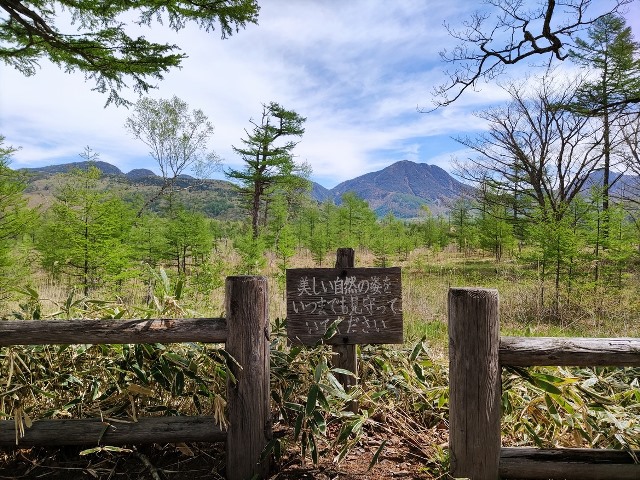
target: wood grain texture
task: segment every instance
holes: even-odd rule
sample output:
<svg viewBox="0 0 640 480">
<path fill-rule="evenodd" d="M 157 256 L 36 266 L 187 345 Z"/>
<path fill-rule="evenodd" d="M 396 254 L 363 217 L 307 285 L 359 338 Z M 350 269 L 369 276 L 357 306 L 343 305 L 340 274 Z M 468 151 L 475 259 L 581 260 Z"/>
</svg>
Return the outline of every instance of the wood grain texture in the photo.
<svg viewBox="0 0 640 480">
<path fill-rule="evenodd" d="M 292 343 L 307 345 L 315 345 L 322 342 L 333 345 L 362 344 L 390 344 L 403 342 L 401 268 L 366 268 L 338 267 L 340 268 L 287 269 L 287 334 Z M 337 327 L 337 332 L 331 339 L 324 338 L 328 328 L 336 319 L 340 322 Z"/>
<path fill-rule="evenodd" d="M 236 382 L 230 378 L 227 383 L 227 410 L 229 424 L 227 442 L 227 480 L 263 479 L 267 477 L 269 470 L 269 458 L 261 459 L 263 450 L 272 437 L 272 424 L 270 404 L 270 328 L 268 316 L 268 302 L 267 279 L 263 277 L 238 276 L 226 278 L 226 313 L 228 328 L 226 350 L 239 364 L 229 366 Z"/>
<path fill-rule="evenodd" d="M 337 374 L 337 378 L 340 383 L 347 392 L 358 384 L 358 367 L 357 344 L 335 344 L 332 348 L 334 355 L 332 359 L 332 364 L 335 368 L 339 368 L 353 373 L 354 376 L 343 374 Z M 355 250 L 352 248 L 338 248 L 336 255 L 335 269 L 346 269 L 355 267 Z M 357 401 L 352 401 L 348 406 L 348 410 L 354 413 L 358 413 L 359 405 Z"/>
<path fill-rule="evenodd" d="M 217 426 L 213 416 L 151 417 L 141 418 L 136 422 L 93 419 L 59 419 L 34 421 L 31 428 L 26 428 L 24 437 L 20 438 L 17 446 L 47 446 L 80 445 L 94 446 L 101 445 L 127 445 L 157 443 L 204 442 L 224 442 L 227 434 Z M 15 424 L 13 420 L 0 421 L 0 446 L 16 446 Z"/>
<path fill-rule="evenodd" d="M 502 337 L 500 343 L 500 361 L 502 365 L 521 366 L 640 366 L 640 338 L 567 338 L 545 337 Z"/>
<path fill-rule="evenodd" d="M 502 479 L 523 479 L 598 480 L 640 480 L 640 464 L 635 464 L 629 452 L 614 450 L 582 449 L 547 449 L 525 448 L 503 448 L 501 452 L 499 472 Z M 636 451 L 636 455 L 640 457 L 640 451 Z"/>
<path fill-rule="evenodd" d="M 194 342 L 225 343 L 227 336 L 227 327 L 225 318 L 192 318 L 190 319 L 164 319 L 96 320 L 87 319 L 77 320 L 24 320 L 0 321 L 0 346 L 51 344 L 117 344 L 140 343 L 169 343 Z"/>
<path fill-rule="evenodd" d="M 499 338 L 499 309 L 498 292 L 494 290 L 467 288 L 451 288 L 448 295 L 449 346 L 450 372 L 450 439 L 450 473 L 455 478 L 470 478 L 474 480 L 497 480 L 501 445 L 500 430 L 501 367 L 498 360 Z"/>
</svg>

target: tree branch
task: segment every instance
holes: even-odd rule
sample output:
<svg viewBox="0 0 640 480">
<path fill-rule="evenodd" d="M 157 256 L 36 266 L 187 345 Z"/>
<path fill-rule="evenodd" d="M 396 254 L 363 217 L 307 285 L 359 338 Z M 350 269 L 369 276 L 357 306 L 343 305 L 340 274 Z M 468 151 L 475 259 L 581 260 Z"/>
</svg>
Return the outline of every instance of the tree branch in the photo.
<svg viewBox="0 0 640 480">
<path fill-rule="evenodd" d="M 450 35 L 460 42 L 451 52 L 444 50 L 439 53 L 444 62 L 454 65 L 454 70 L 445 72 L 449 78 L 447 82 L 436 87 L 433 92 L 434 109 L 452 104 L 457 100 L 470 88 L 475 88 L 481 80 L 488 81 L 502 74 L 507 66 L 516 64 L 531 57 L 551 55 L 550 59 L 563 60 L 568 56 L 567 48 L 577 34 L 604 16 L 613 13 L 617 13 L 634 0 L 611 0 L 612 6 L 604 13 L 591 16 L 586 15 L 594 4 L 593 0 L 569 0 L 559 3 L 554 0 L 547 0 L 537 7 L 527 12 L 528 4 L 516 0 L 486 0 L 489 10 L 472 14 L 471 19 L 465 22 L 462 30 L 456 30 L 445 24 Z M 532 33 L 533 25 L 541 24 L 538 34 Z M 493 19 L 493 24 L 487 25 L 488 19 Z M 560 6 L 565 7 L 559 12 Z"/>
</svg>

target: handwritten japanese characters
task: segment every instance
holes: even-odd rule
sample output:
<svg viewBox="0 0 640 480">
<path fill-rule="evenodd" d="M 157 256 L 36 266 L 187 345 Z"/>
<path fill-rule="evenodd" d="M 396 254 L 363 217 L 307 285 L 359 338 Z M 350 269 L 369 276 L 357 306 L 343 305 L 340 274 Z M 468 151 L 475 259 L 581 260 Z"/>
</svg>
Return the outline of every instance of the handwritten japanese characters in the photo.
<svg viewBox="0 0 640 480">
<path fill-rule="evenodd" d="M 324 342 L 331 344 L 382 343 L 402 343 L 403 339 L 401 277 L 400 268 L 349 268 L 345 269 L 287 269 L 287 325 L 288 337 L 292 342 L 312 345 L 324 338 L 329 328 L 335 323 L 335 335 Z"/>
</svg>

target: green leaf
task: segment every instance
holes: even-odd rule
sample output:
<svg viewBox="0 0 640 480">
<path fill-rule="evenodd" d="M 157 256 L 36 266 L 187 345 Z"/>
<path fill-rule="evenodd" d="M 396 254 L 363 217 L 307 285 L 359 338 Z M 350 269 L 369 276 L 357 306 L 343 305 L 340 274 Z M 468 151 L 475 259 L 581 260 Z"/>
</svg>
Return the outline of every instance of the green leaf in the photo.
<svg viewBox="0 0 640 480">
<path fill-rule="evenodd" d="M 174 294 L 176 300 L 180 300 L 181 299 L 184 285 L 184 281 L 182 277 L 177 281 L 175 289 Z"/>
<path fill-rule="evenodd" d="M 183 395 L 184 391 L 184 383 L 185 379 L 184 375 L 182 371 L 178 371 L 175 377 L 173 385 L 172 393 L 177 396 Z"/>
<path fill-rule="evenodd" d="M 387 439 L 384 439 L 374 454 L 371 461 L 370 462 L 368 467 L 368 471 L 370 471 L 379 461 L 379 457 L 387 443 Z"/>
<path fill-rule="evenodd" d="M 130 368 L 134 373 L 138 379 L 146 385 L 148 385 L 149 381 L 147 376 L 145 372 L 135 364 L 131 364 L 133 365 L 130 365 Z"/>
<path fill-rule="evenodd" d="M 413 348 L 409 358 L 411 362 L 414 362 L 420 354 L 424 351 L 426 351 L 424 346 L 424 342 L 427 340 L 426 336 L 423 336 L 419 342 Z"/>
<path fill-rule="evenodd" d="M 296 421 L 294 427 L 294 440 L 296 440 L 297 441 L 300 434 L 301 433 L 304 419 L 304 413 L 302 412 L 297 416 Z M 303 438 L 303 444 L 304 442 L 304 436 Z"/>
<path fill-rule="evenodd" d="M 316 407 L 316 402 L 318 394 L 319 389 L 318 385 L 315 384 L 311 386 L 309 391 L 306 403 L 305 414 L 308 416 L 310 416 Z"/>
<path fill-rule="evenodd" d="M 314 422 L 317 427 L 319 432 L 324 435 L 326 434 L 326 421 L 322 413 L 317 410 L 313 412 L 313 418 Z"/>
<path fill-rule="evenodd" d="M 535 378 L 534 376 L 534 384 L 539 388 L 548 393 L 559 395 L 563 394 L 562 393 L 561 390 L 551 383 L 548 382 L 540 378 Z"/>
<path fill-rule="evenodd" d="M 316 445 L 315 438 L 313 434 L 309 434 L 308 437 L 309 445 L 309 449 L 311 454 L 312 460 L 315 465 L 317 465 L 319 461 L 319 457 L 318 450 Z"/>
<path fill-rule="evenodd" d="M 314 379 L 315 383 L 319 383 L 322 377 L 322 374 L 326 371 L 328 367 L 325 360 L 323 358 L 318 364 L 314 370 Z"/>
</svg>

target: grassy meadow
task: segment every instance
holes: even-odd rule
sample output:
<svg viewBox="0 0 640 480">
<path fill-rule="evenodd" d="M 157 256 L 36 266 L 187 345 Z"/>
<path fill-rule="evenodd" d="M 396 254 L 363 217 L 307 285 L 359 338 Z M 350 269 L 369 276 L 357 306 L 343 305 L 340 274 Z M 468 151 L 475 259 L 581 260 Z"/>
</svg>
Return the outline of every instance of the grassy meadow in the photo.
<svg viewBox="0 0 640 480">
<path fill-rule="evenodd" d="M 522 336 L 639 336 L 638 277 L 627 271 L 623 288 L 609 289 L 582 285 L 562 290 L 556 305 L 552 281 L 541 282 L 536 268 L 504 257 L 499 263 L 491 256 L 458 252 L 453 247 L 438 251 L 420 247 L 394 260 L 393 265 L 402 267 L 405 345 L 360 345 L 360 386 L 348 393 L 336 387 L 330 367 L 331 349 L 322 346 L 302 349 L 288 346 L 284 324 L 286 313 L 283 272 L 275 255 L 268 253 L 261 273 L 269 278 L 270 316 L 272 327 L 272 373 L 273 407 L 276 429 L 282 432 L 272 447 L 281 466 L 295 456 L 310 464 L 343 460 L 377 430 L 384 428 L 405 439 L 422 438 L 427 446 L 419 453 L 421 478 L 442 478 L 447 469 L 446 428 L 448 415 L 447 332 L 447 292 L 449 287 L 476 286 L 499 290 L 502 334 Z M 10 347 L 0 350 L 0 362 L 4 387 L 0 402 L 0 414 L 26 427 L 32 419 L 81 417 L 134 418 L 147 415 L 213 414 L 224 424 L 225 357 L 220 345 L 179 344 L 155 345 L 52 346 Z M 514 445 L 621 448 L 639 448 L 640 430 L 639 368 L 529 368 L 503 371 L 503 444 Z M 32 272 L 34 283 L 6 307 L 5 318 L 69 318 L 113 318 L 217 316 L 224 315 L 224 276 L 236 273 L 234 265 L 241 260 L 229 243 L 221 241 L 210 261 L 217 265 L 216 289 L 204 292 L 166 264 L 144 280 L 131 278 L 120 292 L 96 291 L 86 298 L 40 271 Z M 313 267 L 317 264 L 308 251 L 300 250 L 289 260 L 289 267 Z M 356 250 L 356 267 L 375 266 L 377 257 L 370 251 Z M 305 408 L 314 385 L 325 393 L 323 402 L 318 401 L 311 412 Z M 360 405 L 359 413 L 344 416 L 345 407 L 356 398 Z M 328 253 L 322 265 L 330 265 L 334 258 Z M 376 461 L 386 458 L 382 447 Z"/>
</svg>

